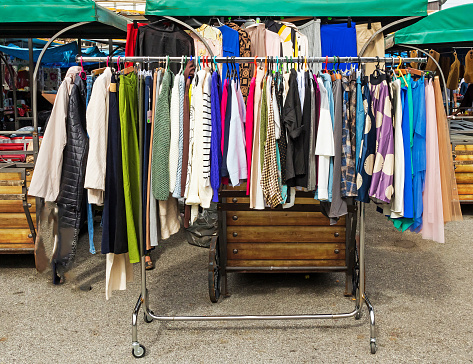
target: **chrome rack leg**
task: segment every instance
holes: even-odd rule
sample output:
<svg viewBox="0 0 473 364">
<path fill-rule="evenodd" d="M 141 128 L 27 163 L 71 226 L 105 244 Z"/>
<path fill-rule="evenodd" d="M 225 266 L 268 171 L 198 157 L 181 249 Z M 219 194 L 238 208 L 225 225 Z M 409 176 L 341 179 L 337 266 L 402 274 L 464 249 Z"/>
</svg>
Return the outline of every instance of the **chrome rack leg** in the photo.
<svg viewBox="0 0 473 364">
<path fill-rule="evenodd" d="M 374 309 L 371 303 L 366 295 L 364 295 L 364 300 L 367 306 L 369 312 L 370 322 L 370 350 L 372 354 L 375 354 L 377 350 L 376 334 L 375 315 Z"/>
<path fill-rule="evenodd" d="M 145 349 L 143 345 L 142 345 L 138 342 L 137 327 L 138 315 L 141 307 L 142 301 L 142 296 L 140 295 L 133 311 L 132 320 L 132 355 L 137 358 L 143 357 L 145 354 Z"/>
<path fill-rule="evenodd" d="M 373 307 L 370 302 L 365 292 L 365 206 L 362 201 L 360 204 L 360 243 L 359 256 L 360 272 L 359 293 L 360 299 L 364 301 L 368 308 L 370 320 L 370 350 L 372 354 L 375 354 L 377 350 L 375 320 L 375 316 Z M 362 303 L 357 300 L 357 306 Z"/>
</svg>

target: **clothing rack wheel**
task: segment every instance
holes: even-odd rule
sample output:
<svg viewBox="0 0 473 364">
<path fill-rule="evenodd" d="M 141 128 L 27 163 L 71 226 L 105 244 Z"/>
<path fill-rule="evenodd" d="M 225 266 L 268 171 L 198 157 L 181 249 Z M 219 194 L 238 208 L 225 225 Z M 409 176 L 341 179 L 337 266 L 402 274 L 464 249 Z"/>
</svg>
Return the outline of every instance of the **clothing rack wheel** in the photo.
<svg viewBox="0 0 473 364">
<path fill-rule="evenodd" d="M 144 346 L 140 344 L 133 346 L 132 351 L 132 355 L 136 358 L 141 358 L 145 356 L 146 350 Z"/>
</svg>

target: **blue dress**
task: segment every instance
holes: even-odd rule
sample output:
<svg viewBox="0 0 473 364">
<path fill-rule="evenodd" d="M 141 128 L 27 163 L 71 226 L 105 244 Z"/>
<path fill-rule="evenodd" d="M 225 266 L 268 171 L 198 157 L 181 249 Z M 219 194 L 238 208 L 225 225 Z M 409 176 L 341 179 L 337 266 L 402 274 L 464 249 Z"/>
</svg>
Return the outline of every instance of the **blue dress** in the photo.
<svg viewBox="0 0 473 364">
<path fill-rule="evenodd" d="M 414 222 L 410 229 L 415 232 L 419 232 L 422 228 L 423 200 L 423 193 L 425 185 L 426 163 L 426 116 L 425 95 L 424 76 L 417 81 L 412 81 L 411 85 L 413 92 L 414 120 L 414 129 L 412 155 L 413 169 L 413 190 L 414 212 Z"/>
</svg>

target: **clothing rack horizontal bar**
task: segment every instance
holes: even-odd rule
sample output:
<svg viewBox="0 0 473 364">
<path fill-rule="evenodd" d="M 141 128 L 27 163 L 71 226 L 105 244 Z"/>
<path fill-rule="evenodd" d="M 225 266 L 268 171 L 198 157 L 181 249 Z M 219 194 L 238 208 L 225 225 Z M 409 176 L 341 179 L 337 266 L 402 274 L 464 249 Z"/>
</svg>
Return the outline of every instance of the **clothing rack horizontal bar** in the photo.
<svg viewBox="0 0 473 364">
<path fill-rule="evenodd" d="M 229 321 L 252 320 L 284 320 L 329 319 L 336 319 L 353 317 L 362 310 L 359 308 L 349 313 L 329 314 L 321 314 L 287 315 L 244 315 L 212 316 L 158 316 L 151 312 L 147 312 L 150 317 L 159 321 Z"/>
<path fill-rule="evenodd" d="M 400 59 L 396 57 L 336 57 L 295 57 L 291 59 L 282 57 L 278 59 L 275 57 L 271 58 L 267 57 L 258 57 L 254 58 L 250 57 L 216 57 L 214 58 L 208 57 L 209 63 L 214 61 L 218 63 L 230 63 L 234 61 L 238 63 L 244 63 L 263 62 L 266 60 L 269 62 L 290 63 L 304 62 L 311 63 L 355 63 L 359 62 L 364 63 L 389 63 L 394 64 L 399 63 Z M 152 56 L 114 57 L 82 57 L 76 56 L 76 63 L 85 62 L 112 62 L 152 62 L 169 60 L 170 63 L 180 63 L 183 58 L 181 57 Z M 402 62 L 412 63 L 427 63 L 427 58 L 418 57 L 414 58 L 402 58 Z M 208 59 L 205 57 L 199 57 L 202 61 Z M 197 61 L 197 56 L 192 58 Z"/>
</svg>

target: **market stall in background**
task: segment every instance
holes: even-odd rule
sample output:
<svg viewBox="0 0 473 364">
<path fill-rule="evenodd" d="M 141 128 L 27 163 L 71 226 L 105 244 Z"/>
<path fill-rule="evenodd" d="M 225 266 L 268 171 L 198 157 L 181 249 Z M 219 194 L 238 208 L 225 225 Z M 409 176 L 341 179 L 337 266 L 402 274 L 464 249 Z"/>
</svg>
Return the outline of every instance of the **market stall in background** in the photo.
<svg viewBox="0 0 473 364">
<path fill-rule="evenodd" d="M 75 63 L 74 57 L 82 52 L 77 45 L 82 43 L 81 39 L 102 39 L 109 44 L 109 50 L 112 54 L 116 49 L 113 45 L 113 39 L 124 39 L 126 29 L 127 19 L 97 5 L 92 0 L 66 1 L 34 1 L 22 2 L 6 0 L 2 2 L 2 11 L 0 21 L 0 39 L 12 39 L 5 45 L 0 47 L 2 90 L 1 132 L 0 157 L 3 159 L 0 172 L 0 253 L 33 253 L 36 234 L 36 199 L 27 195 L 44 128 L 50 115 L 55 94 L 63 78 L 65 68 Z M 49 42 L 36 38 L 50 38 L 61 31 L 61 38 L 78 40 L 67 44 Z M 36 66 L 38 84 L 33 84 L 29 81 L 35 78 L 34 70 Z M 101 54 L 94 46 L 83 50 Z M 37 64 L 38 57 L 42 59 L 41 64 Z"/>
</svg>

